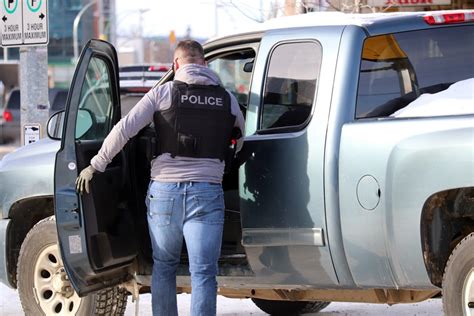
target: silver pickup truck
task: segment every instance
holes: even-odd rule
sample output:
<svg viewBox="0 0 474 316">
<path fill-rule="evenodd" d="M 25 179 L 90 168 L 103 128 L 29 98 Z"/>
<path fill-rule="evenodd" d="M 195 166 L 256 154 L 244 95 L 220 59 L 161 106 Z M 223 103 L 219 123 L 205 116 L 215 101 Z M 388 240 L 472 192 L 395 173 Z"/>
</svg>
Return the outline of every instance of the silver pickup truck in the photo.
<svg viewBox="0 0 474 316">
<path fill-rule="evenodd" d="M 220 74 L 224 86 L 236 95 L 246 115 L 245 145 L 224 178 L 226 214 L 218 280 L 220 295 L 236 298 L 250 297 L 263 311 L 275 315 L 293 315 L 319 311 L 333 301 L 384 303 L 390 304 L 415 302 L 442 296 L 445 314 L 471 316 L 474 311 L 474 121 L 472 88 L 467 100 L 452 98 L 440 105 L 448 111 L 430 113 L 430 108 L 400 117 L 397 112 L 410 109 L 416 100 L 447 91 L 464 82 L 468 92 L 474 76 L 474 11 L 446 11 L 403 14 L 350 15 L 338 14 L 313 14 L 279 19 L 263 24 L 260 29 L 213 40 L 204 45 L 209 66 Z M 107 315 L 123 314 L 127 296 L 149 292 L 152 262 L 144 202 L 149 178 L 149 169 L 157 138 L 150 127 L 143 129 L 92 183 L 91 194 L 77 195 L 74 183 L 79 171 L 87 166 L 111 128 L 121 118 L 117 57 L 113 46 L 93 39 L 83 50 L 69 93 L 66 110 L 52 116 L 47 129 L 50 138 L 12 152 L 0 162 L 0 281 L 18 290 L 26 315 L 48 314 Z M 177 292 L 191 292 L 187 254 L 184 246 L 177 281 Z M 464 110 L 451 112 L 460 102 L 468 102 Z M 174 79 L 170 70 L 158 84 Z"/>
</svg>

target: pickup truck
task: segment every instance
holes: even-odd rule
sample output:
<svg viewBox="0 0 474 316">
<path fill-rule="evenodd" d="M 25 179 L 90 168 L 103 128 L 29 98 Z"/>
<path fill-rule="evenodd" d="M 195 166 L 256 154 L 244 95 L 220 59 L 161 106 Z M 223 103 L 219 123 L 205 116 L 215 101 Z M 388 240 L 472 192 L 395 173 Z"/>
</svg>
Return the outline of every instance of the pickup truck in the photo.
<svg viewBox="0 0 474 316">
<path fill-rule="evenodd" d="M 208 65 L 222 76 L 223 85 L 236 95 L 246 115 L 245 143 L 224 180 L 226 211 L 218 281 L 218 294 L 234 298 L 251 298 L 263 311 L 277 316 L 319 312 L 332 301 L 383 303 L 390 304 L 417 302 L 441 296 L 446 315 L 473 315 L 474 305 L 474 116 L 472 106 L 463 111 L 430 114 L 429 108 L 421 114 L 399 117 L 394 114 L 425 95 L 440 93 L 473 78 L 474 34 L 474 11 L 437 11 L 400 14 L 347 15 L 338 13 L 310 14 L 273 20 L 251 31 L 209 41 L 204 45 Z M 0 161 L 0 245 L 0 281 L 18 290 L 26 315 L 52 314 L 103 315 L 123 314 L 127 296 L 149 292 L 152 268 L 151 248 L 146 221 L 145 200 L 154 145 L 159 140 L 148 126 L 130 141 L 104 172 L 94 177 L 90 194 L 79 195 L 75 189 L 75 178 L 97 152 L 105 136 L 121 116 L 117 57 L 112 44 L 92 39 L 82 52 L 69 93 L 65 111 L 53 114 L 47 127 L 50 139 L 21 148 Z M 190 292 L 187 252 L 184 246 L 177 279 L 177 293 Z M 172 69 L 157 84 L 174 79 Z M 444 103 L 444 107 L 456 107 L 456 98 Z M 466 102 L 474 104 L 472 93 Z"/>
</svg>

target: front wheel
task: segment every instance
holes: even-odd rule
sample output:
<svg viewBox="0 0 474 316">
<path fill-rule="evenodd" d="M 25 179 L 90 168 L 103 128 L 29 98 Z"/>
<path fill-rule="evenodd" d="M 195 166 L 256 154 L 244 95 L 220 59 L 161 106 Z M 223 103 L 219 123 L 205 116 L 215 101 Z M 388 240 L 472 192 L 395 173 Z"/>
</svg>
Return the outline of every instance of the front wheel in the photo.
<svg viewBox="0 0 474 316">
<path fill-rule="evenodd" d="M 124 315 L 127 301 L 127 292 L 117 287 L 102 290 L 82 298 L 74 291 L 66 273 L 60 254 L 54 217 L 49 217 L 39 222 L 30 230 L 21 247 L 17 266 L 18 288 L 20 299 L 25 315 Z"/>
<path fill-rule="evenodd" d="M 443 279 L 443 307 L 444 311 L 447 316 L 470 316 L 474 315 L 474 233 L 471 233 L 461 240 L 452 252 L 447 262 Z"/>
<path fill-rule="evenodd" d="M 331 302 L 326 302 L 316 301 L 312 302 L 304 301 L 282 301 L 266 300 L 262 299 L 252 298 L 252 300 L 257 307 L 266 313 L 271 315 L 282 316 L 289 316 L 305 314 L 312 313 L 316 313 L 328 306 Z"/>
</svg>

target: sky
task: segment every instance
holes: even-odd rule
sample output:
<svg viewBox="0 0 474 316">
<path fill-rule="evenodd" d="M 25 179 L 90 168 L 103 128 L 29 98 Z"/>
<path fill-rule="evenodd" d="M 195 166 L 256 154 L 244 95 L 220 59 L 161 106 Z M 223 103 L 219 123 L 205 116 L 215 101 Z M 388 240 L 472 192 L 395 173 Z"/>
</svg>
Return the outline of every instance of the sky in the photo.
<svg viewBox="0 0 474 316">
<path fill-rule="evenodd" d="M 117 24 L 117 31 L 119 36 L 131 36 L 139 33 L 139 21 L 142 21 L 143 36 L 169 35 L 172 29 L 178 37 L 186 34 L 189 25 L 192 37 L 205 38 L 224 35 L 238 31 L 242 27 L 246 28 L 259 22 L 254 21 L 268 17 L 272 2 L 275 2 L 280 9 L 284 0 L 160 0 L 116 0 Z M 217 24 L 216 21 L 216 2 L 217 4 Z"/>
</svg>

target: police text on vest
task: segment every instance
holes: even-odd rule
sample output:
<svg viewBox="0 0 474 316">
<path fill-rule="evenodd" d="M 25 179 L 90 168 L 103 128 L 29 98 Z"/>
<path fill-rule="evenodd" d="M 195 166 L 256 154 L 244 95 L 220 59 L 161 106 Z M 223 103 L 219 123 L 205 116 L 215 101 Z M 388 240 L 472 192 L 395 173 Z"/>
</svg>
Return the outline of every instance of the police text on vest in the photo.
<svg viewBox="0 0 474 316">
<path fill-rule="evenodd" d="M 223 106 L 223 99 L 221 98 L 209 96 L 183 95 L 181 97 L 181 101 L 183 104 L 186 100 L 187 101 L 192 104 L 207 105 Z"/>
</svg>

